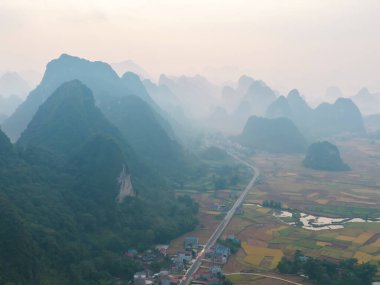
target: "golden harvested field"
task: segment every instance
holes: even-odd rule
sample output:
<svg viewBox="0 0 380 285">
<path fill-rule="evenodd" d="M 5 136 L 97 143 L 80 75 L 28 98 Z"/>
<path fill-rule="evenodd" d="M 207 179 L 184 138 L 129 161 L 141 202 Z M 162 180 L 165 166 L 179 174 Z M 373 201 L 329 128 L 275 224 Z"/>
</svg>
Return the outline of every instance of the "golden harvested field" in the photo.
<svg viewBox="0 0 380 285">
<path fill-rule="evenodd" d="M 222 212 L 216 211 L 203 211 L 203 213 L 210 215 L 218 215 Z"/>
<path fill-rule="evenodd" d="M 258 208 L 257 211 L 261 213 L 266 214 L 271 211 L 271 209 L 262 207 L 263 208 Z"/>
<path fill-rule="evenodd" d="M 314 201 L 316 202 L 316 203 L 324 205 L 328 204 L 329 200 L 327 199 L 318 199 Z"/>
<path fill-rule="evenodd" d="M 376 190 L 363 188 L 357 189 L 356 188 L 351 190 L 356 193 L 366 194 L 369 194 L 380 195 L 380 193 L 378 189 Z"/>
<path fill-rule="evenodd" d="M 380 160 L 380 156 L 375 157 L 367 152 L 380 153 L 380 141 L 371 145 L 367 139 L 355 139 L 349 140 L 333 141 L 340 149 L 342 157 L 351 167 L 351 171 L 338 172 L 318 171 L 304 168 L 301 163 L 305 155 L 286 155 L 257 153 L 252 159 L 261 172 L 263 178 L 256 190 L 261 194 L 256 196 L 254 192 L 249 197 L 249 201 L 275 200 L 294 208 L 311 213 L 334 217 L 350 217 L 354 215 L 362 217 L 366 215 L 370 217 L 380 217 L 380 178 L 378 172 Z"/>
<path fill-rule="evenodd" d="M 361 201 L 357 199 L 353 198 L 343 197 L 337 197 L 335 201 L 342 202 L 350 203 L 354 203 L 364 205 L 377 205 L 377 203 L 375 202 Z"/>
<path fill-rule="evenodd" d="M 331 246 L 333 244 L 329 242 L 317 241 L 316 244 L 322 247 L 329 246 Z"/>
<path fill-rule="evenodd" d="M 266 259 L 270 262 L 266 263 L 266 267 L 271 269 L 275 268 L 283 256 L 283 252 L 281 250 L 277 249 L 266 248 L 264 247 L 251 246 L 246 242 L 242 242 L 242 246 L 247 256 L 243 260 L 249 264 L 259 267 L 258 266 L 262 265 L 263 260 Z"/>
<path fill-rule="evenodd" d="M 380 236 L 377 240 L 370 244 L 370 246 L 372 246 L 376 248 L 380 249 Z"/>
<path fill-rule="evenodd" d="M 359 263 L 365 262 L 369 262 L 369 261 L 373 260 L 373 256 L 361 251 L 357 251 L 353 257 L 357 259 Z"/>
<path fill-rule="evenodd" d="M 374 234 L 374 233 L 369 232 L 365 232 L 356 237 L 353 241 L 353 243 L 359 244 L 363 244 L 367 242 Z"/>
<path fill-rule="evenodd" d="M 345 241 L 349 241 L 351 242 L 356 238 L 354 237 L 342 235 L 340 235 L 335 238 L 338 240 Z"/>
<path fill-rule="evenodd" d="M 343 229 L 332 230 L 312 231 L 293 226 L 286 225 L 278 219 L 274 217 L 271 212 L 264 215 L 259 212 L 260 207 L 253 205 L 245 208 L 245 212 L 243 216 L 235 216 L 232 222 L 227 229 L 228 234 L 235 234 L 242 242 L 242 247 L 237 254 L 230 257 L 226 267 L 235 270 L 230 272 L 245 270 L 252 268 L 266 271 L 272 269 L 279 260 L 280 256 L 284 255 L 289 256 L 293 255 L 294 251 L 299 249 L 306 254 L 314 257 L 325 258 L 337 261 L 344 259 L 351 258 L 357 255 L 363 260 L 366 258 L 372 261 L 376 261 L 380 252 L 380 248 L 371 245 L 378 245 L 380 236 L 374 235 L 374 233 L 380 232 L 380 224 L 374 223 L 347 223 Z M 240 224 L 242 222 L 246 222 L 245 227 L 238 232 L 233 231 L 236 224 Z M 270 266 L 267 262 L 271 262 Z"/>
</svg>

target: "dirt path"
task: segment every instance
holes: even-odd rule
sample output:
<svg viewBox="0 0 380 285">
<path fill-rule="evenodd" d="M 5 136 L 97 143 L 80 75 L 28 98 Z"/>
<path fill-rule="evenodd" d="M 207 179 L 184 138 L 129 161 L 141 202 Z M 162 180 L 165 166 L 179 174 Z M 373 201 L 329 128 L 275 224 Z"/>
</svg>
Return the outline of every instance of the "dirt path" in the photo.
<svg viewBox="0 0 380 285">
<path fill-rule="evenodd" d="M 223 274 L 227 276 L 234 275 L 248 275 L 262 277 L 270 279 L 277 280 L 285 282 L 289 284 L 298 285 L 303 285 L 303 284 L 288 280 L 284 279 L 280 277 L 277 277 L 263 274 L 255 273 L 242 273 L 238 272 L 240 273 L 235 273 Z"/>
</svg>

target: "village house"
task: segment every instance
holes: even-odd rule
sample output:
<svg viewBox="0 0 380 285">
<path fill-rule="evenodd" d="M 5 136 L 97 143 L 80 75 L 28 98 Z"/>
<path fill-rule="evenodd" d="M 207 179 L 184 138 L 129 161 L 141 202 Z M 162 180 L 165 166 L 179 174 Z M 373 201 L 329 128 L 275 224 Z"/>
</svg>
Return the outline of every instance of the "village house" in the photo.
<svg viewBox="0 0 380 285">
<path fill-rule="evenodd" d="M 175 285 L 179 284 L 179 282 L 178 278 L 177 278 L 172 275 L 170 275 L 168 271 L 161 271 L 160 274 L 159 281 L 160 285 Z"/>
<path fill-rule="evenodd" d="M 212 274 L 209 269 L 204 267 L 200 267 L 197 272 L 193 275 L 194 280 L 202 281 L 206 281 L 210 279 L 212 276 Z"/>
<path fill-rule="evenodd" d="M 162 275 L 164 276 L 160 276 L 159 281 L 160 281 L 160 285 L 170 285 L 171 279 L 172 278 L 168 275 Z"/>
<path fill-rule="evenodd" d="M 136 285 L 146 285 L 147 278 L 147 274 L 144 272 L 138 272 L 134 274 L 134 280 L 133 284 Z"/>
<path fill-rule="evenodd" d="M 178 257 L 177 257 L 172 260 L 173 262 L 170 270 L 171 270 L 172 273 L 178 273 L 178 274 L 182 273 L 184 269 L 184 265 L 183 260 L 179 260 Z"/>
<path fill-rule="evenodd" d="M 214 257 L 216 255 L 220 255 L 225 257 L 228 258 L 230 254 L 230 248 L 220 244 L 218 244 L 215 249 L 214 253 Z"/>
<path fill-rule="evenodd" d="M 216 264 L 225 264 L 230 254 L 230 248 L 223 245 L 218 244 L 215 248 L 213 255 L 213 262 Z"/>
<path fill-rule="evenodd" d="M 154 248 L 163 255 L 166 256 L 167 254 L 167 250 L 169 247 L 169 245 L 158 245 Z"/>
<path fill-rule="evenodd" d="M 215 265 L 210 268 L 210 272 L 211 272 L 213 276 L 218 276 L 222 274 L 222 270 L 220 266 Z"/>
<path fill-rule="evenodd" d="M 177 260 L 180 262 L 190 262 L 192 259 L 192 252 L 190 251 L 179 251 L 177 255 Z"/>
</svg>

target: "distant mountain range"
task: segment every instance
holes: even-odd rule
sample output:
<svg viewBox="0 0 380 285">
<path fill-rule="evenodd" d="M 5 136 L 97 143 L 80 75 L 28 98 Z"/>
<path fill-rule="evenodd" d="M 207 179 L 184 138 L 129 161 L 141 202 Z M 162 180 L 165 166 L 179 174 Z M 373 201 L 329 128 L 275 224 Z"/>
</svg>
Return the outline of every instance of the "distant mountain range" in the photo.
<svg viewBox="0 0 380 285">
<path fill-rule="evenodd" d="M 127 72 L 120 78 L 107 63 L 99 62 L 94 62 L 64 54 L 48 64 L 42 81 L 37 87 L 10 117 L 6 119 L 2 126 L 5 133 L 11 137 L 13 141 L 17 140 L 28 125 L 42 104 L 48 99 L 50 94 L 63 83 L 77 79 L 90 88 L 95 99 L 95 103 L 109 120 L 117 127 L 129 142 L 134 150 L 140 155 L 142 159 L 149 160 L 162 171 L 174 173 L 179 173 L 186 165 L 186 152 L 177 140 L 177 136 L 170 123 L 179 129 L 178 124 L 152 99 L 139 77 L 131 72 Z"/>
<path fill-rule="evenodd" d="M 0 114 L 7 116 L 11 115 L 15 110 L 22 102 L 23 100 L 19 97 L 16 95 L 11 95 L 6 97 L 0 96 Z"/>
<path fill-rule="evenodd" d="M 217 99 L 219 97 L 220 91 L 219 87 L 211 83 L 205 78 L 199 75 L 192 77 L 185 76 L 177 77 L 169 77 L 165 75 L 161 75 L 159 79 L 159 86 L 165 86 L 170 89 L 173 94 L 182 102 L 182 107 L 187 117 L 198 119 L 204 119 L 208 115 L 211 108 L 216 105 Z"/>
<path fill-rule="evenodd" d="M 306 136 L 310 138 L 315 139 L 347 133 L 360 134 L 365 134 L 365 129 L 363 119 L 358 107 L 350 99 L 344 98 L 339 98 L 333 104 L 325 103 L 320 104 L 316 109 L 310 108 L 297 90 L 292 90 L 287 97 L 281 96 L 269 106 L 265 117 L 272 118 L 284 117 L 293 121 Z"/>
<path fill-rule="evenodd" d="M 125 61 L 124 61 L 116 63 L 112 63 L 110 64 L 111 66 L 116 72 L 119 76 L 121 76 L 127 72 L 131 72 L 138 75 L 140 78 L 144 79 L 148 79 L 152 78 L 144 69 L 133 61 L 131 60 L 127 60 Z"/>
<path fill-rule="evenodd" d="M 291 120 L 284 118 L 269 119 L 253 116 L 249 118 L 243 131 L 236 139 L 243 145 L 254 150 L 265 151 L 273 153 L 301 153 L 305 151 L 307 143 L 305 139 Z"/>
<path fill-rule="evenodd" d="M 7 121 L 4 125 L 4 130 L 8 133 L 11 138 L 16 139 L 21 133 L 39 107 L 58 86 L 65 82 L 76 79 L 80 80 L 91 89 L 98 105 L 101 106 L 102 102 L 110 98 L 114 98 L 131 95 L 139 96 L 149 104 L 155 104 L 146 91 L 138 77 L 131 73 L 127 73 L 120 79 L 108 64 L 101 62 L 93 62 L 64 54 L 58 58 L 52 61 L 48 64 L 42 81 L 38 87 L 32 91 L 26 100 Z"/>
<path fill-rule="evenodd" d="M 30 90 L 30 86 L 29 85 L 18 73 L 14 72 L 7 72 L 1 76 L 0 77 L 0 95 L 7 97 L 11 95 L 15 95 L 19 97 L 23 98 L 28 94 Z"/>
<path fill-rule="evenodd" d="M 366 88 L 362 88 L 352 99 L 362 112 L 366 115 L 380 114 L 380 93 L 372 93 Z"/>
</svg>

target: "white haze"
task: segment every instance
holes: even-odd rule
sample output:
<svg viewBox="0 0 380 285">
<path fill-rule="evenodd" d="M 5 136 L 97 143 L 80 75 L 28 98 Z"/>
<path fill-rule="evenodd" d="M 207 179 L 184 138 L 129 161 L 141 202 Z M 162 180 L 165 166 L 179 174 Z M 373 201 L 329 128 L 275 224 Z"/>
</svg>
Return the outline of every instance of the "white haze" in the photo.
<svg viewBox="0 0 380 285">
<path fill-rule="evenodd" d="M 47 62 L 64 52 L 94 60 L 101 60 L 112 63 L 132 60 L 156 78 L 162 73 L 170 75 L 203 74 L 214 82 L 236 81 L 241 74 L 247 74 L 257 79 L 261 79 L 283 94 L 296 87 L 311 100 L 320 100 L 329 86 L 338 86 L 345 96 L 352 96 L 364 85 L 374 92 L 380 91 L 380 39 L 378 35 L 380 26 L 380 0 L 320 0 L 316 1 L 294 0 L 267 0 L 263 1 L 247 0 L 228 1 L 224 0 L 137 0 L 133 1 L 77 0 L 60 1 L 56 0 L 0 0 L 0 70 L 35 70 L 42 73 Z"/>
</svg>

